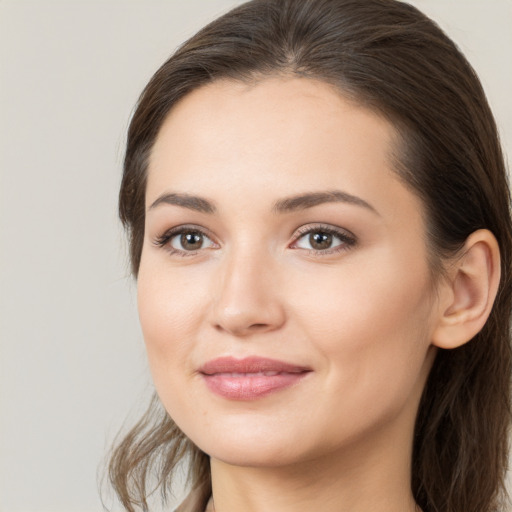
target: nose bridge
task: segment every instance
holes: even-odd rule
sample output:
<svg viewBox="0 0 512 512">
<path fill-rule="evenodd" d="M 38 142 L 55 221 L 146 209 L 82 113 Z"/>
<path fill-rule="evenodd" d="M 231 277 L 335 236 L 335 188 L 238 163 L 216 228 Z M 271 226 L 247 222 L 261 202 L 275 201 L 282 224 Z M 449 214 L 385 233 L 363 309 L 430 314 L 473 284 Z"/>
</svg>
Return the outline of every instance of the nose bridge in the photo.
<svg viewBox="0 0 512 512">
<path fill-rule="evenodd" d="M 284 309 L 277 291 L 275 277 L 276 264 L 269 251 L 255 244 L 250 242 L 237 244 L 229 251 L 221 265 L 219 279 L 215 285 L 214 296 L 214 316 L 213 320 L 216 328 L 237 335 L 242 336 L 257 332 L 276 329 L 284 322 Z"/>
</svg>

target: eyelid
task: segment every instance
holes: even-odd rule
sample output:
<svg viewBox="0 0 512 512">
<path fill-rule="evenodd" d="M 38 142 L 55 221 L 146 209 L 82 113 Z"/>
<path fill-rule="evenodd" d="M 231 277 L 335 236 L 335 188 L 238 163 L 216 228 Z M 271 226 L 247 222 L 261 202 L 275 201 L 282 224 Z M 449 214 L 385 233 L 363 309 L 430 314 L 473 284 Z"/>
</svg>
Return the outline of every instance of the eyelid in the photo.
<svg viewBox="0 0 512 512">
<path fill-rule="evenodd" d="M 152 241 L 155 246 L 166 249 L 170 253 L 174 255 L 185 256 L 192 256 L 197 254 L 198 252 L 210 249 L 212 247 L 198 249 L 194 251 L 188 251 L 177 249 L 171 246 L 170 242 L 175 237 L 186 232 L 196 232 L 209 239 L 217 248 L 219 245 L 214 236 L 210 232 L 209 230 L 201 226 L 192 224 L 184 224 L 170 228 L 160 235 L 156 236 Z"/>
<path fill-rule="evenodd" d="M 323 223 L 305 224 L 297 229 L 292 236 L 292 242 L 287 246 L 291 249 L 305 251 L 312 255 L 325 256 L 348 250 L 354 246 L 358 241 L 356 236 L 347 229 Z M 170 253 L 174 255 L 185 256 L 192 256 L 196 255 L 201 251 L 209 250 L 213 248 L 219 248 L 220 244 L 216 241 L 216 237 L 205 227 L 193 224 L 183 224 L 171 228 L 167 230 L 162 234 L 154 238 L 153 244 L 159 247 L 164 248 Z M 188 251 L 177 249 L 171 246 L 170 241 L 176 236 L 185 232 L 197 232 L 207 238 L 213 243 L 215 247 L 209 247 Z M 306 235 L 316 231 L 321 232 L 328 233 L 339 239 L 342 243 L 328 249 L 307 249 L 294 246 L 301 239 Z"/>
<path fill-rule="evenodd" d="M 316 223 L 302 226 L 295 231 L 290 248 L 298 250 L 304 250 L 311 254 L 322 256 L 323 255 L 328 255 L 348 250 L 354 246 L 358 241 L 356 236 L 351 232 L 346 229 L 328 224 Z M 293 246 L 306 235 L 314 232 L 322 232 L 330 234 L 342 241 L 343 243 L 331 248 L 323 250 L 317 249 L 306 249 Z"/>
</svg>

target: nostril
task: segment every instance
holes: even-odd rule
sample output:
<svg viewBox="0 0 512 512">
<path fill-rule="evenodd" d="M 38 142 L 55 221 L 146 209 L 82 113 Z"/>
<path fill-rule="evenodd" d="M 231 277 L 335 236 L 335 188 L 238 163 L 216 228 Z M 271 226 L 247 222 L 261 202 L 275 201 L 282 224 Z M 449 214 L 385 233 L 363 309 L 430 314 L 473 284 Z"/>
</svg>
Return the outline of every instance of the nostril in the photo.
<svg viewBox="0 0 512 512">
<path fill-rule="evenodd" d="M 255 323 L 251 325 L 250 324 L 250 328 L 259 329 L 259 328 L 263 328 L 267 326 L 267 324 L 263 323 Z"/>
<path fill-rule="evenodd" d="M 226 331 L 230 332 L 239 336 L 247 335 L 253 333 L 265 331 L 271 327 L 269 323 L 254 323 L 247 325 L 229 325 L 225 323 L 219 323 L 215 325 L 215 329 L 219 331 Z"/>
</svg>

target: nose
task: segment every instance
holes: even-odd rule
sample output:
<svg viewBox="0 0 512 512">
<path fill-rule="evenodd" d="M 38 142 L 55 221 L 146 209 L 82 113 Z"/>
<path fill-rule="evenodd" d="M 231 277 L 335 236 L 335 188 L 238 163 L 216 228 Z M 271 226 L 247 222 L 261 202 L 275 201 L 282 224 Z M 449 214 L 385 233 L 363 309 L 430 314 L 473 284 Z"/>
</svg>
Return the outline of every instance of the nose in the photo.
<svg viewBox="0 0 512 512">
<path fill-rule="evenodd" d="M 216 329 L 240 337 L 277 330 L 285 323 L 285 310 L 279 288 L 279 278 L 276 266 L 261 254 L 244 254 L 240 253 L 233 255 L 222 263 L 222 268 L 219 272 L 219 278 L 215 283 L 213 311 L 213 324 Z"/>
</svg>

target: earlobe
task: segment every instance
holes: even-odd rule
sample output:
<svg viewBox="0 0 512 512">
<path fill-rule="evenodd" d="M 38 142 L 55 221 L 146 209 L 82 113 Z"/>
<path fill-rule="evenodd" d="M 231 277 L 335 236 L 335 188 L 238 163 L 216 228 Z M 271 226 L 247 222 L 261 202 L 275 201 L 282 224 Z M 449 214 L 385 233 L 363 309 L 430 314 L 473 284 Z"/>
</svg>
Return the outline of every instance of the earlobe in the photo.
<svg viewBox="0 0 512 512">
<path fill-rule="evenodd" d="M 482 229 L 474 232 L 468 237 L 460 254 L 455 260 L 449 272 L 449 277 L 440 285 L 439 298 L 440 309 L 438 322 L 433 334 L 432 344 L 440 348 L 451 349 L 461 346 L 469 341 L 482 329 L 490 314 L 498 289 L 500 278 L 500 258 L 499 247 L 495 237 L 489 230 Z"/>
</svg>

